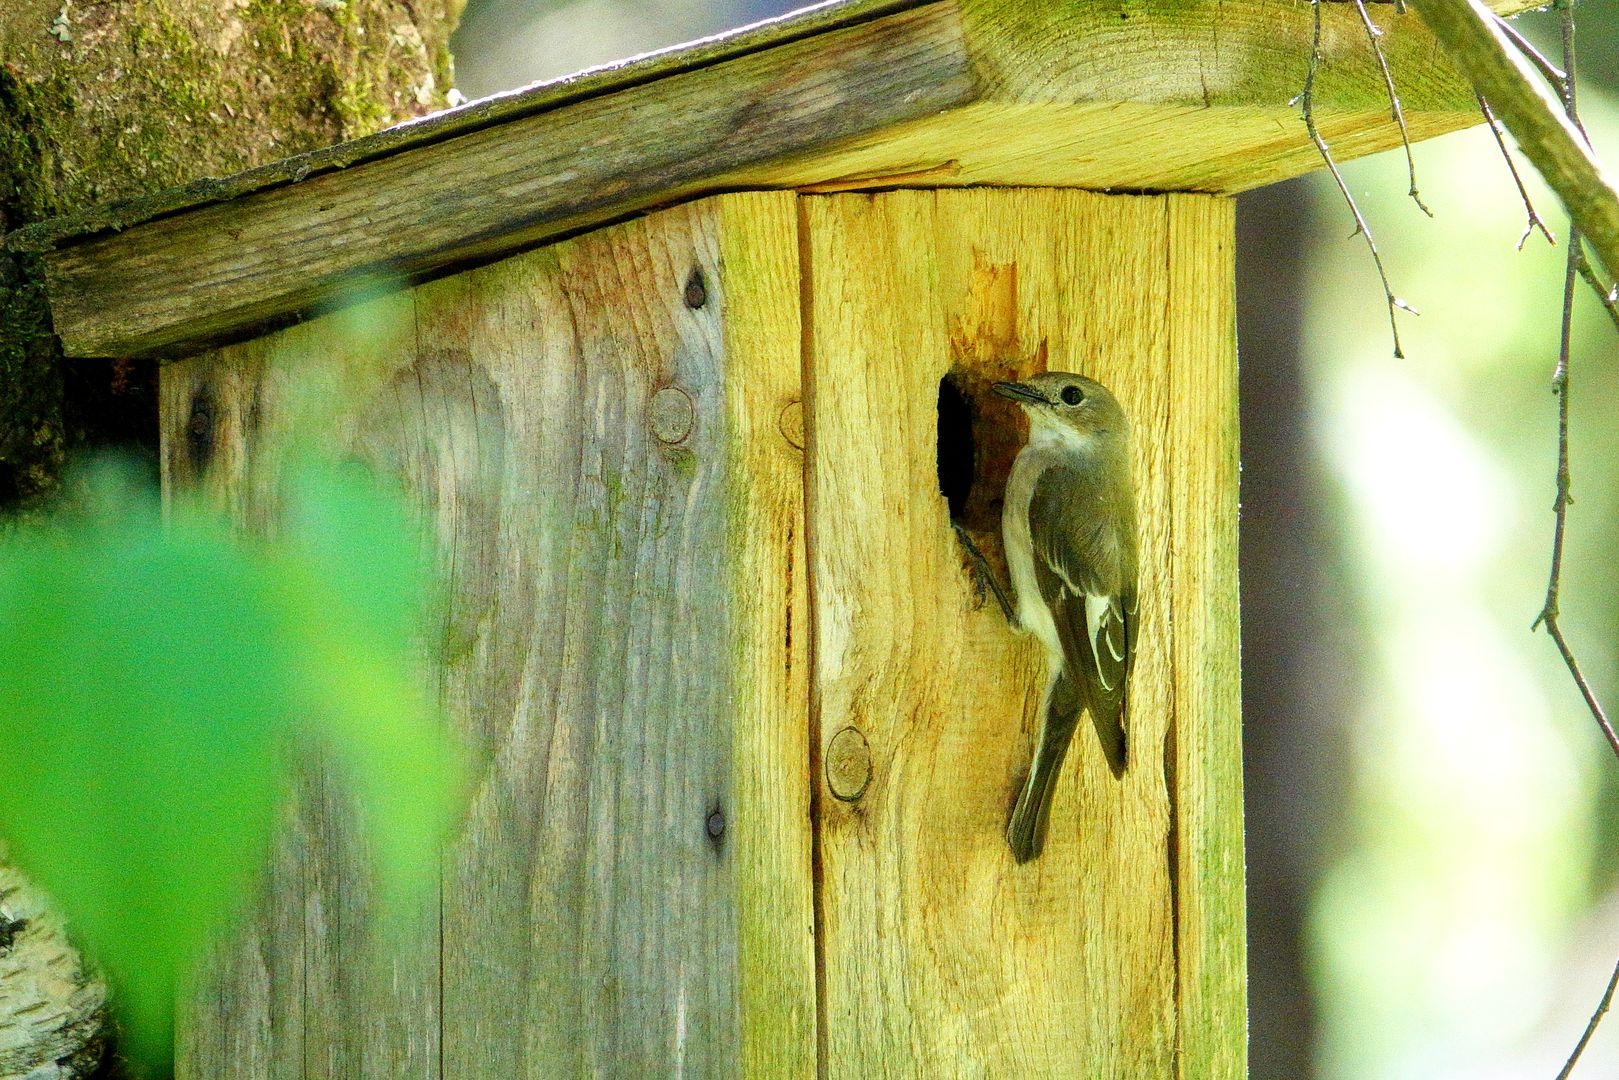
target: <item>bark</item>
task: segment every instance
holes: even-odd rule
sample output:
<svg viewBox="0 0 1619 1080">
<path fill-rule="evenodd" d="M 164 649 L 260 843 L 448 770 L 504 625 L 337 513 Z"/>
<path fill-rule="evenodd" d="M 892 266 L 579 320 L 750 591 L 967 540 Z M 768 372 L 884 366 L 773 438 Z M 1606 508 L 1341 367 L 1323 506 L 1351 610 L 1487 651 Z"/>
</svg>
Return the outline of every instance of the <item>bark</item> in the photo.
<svg viewBox="0 0 1619 1080">
<path fill-rule="evenodd" d="M 222 175 L 373 130 L 442 107 L 453 75 L 447 40 L 465 0 L 82 0 L 8 0 L 0 6 L 0 232 L 97 202 L 129 198 L 204 175 Z M 33 505 L 56 490 L 65 458 L 74 448 L 113 442 L 151 448 L 156 429 L 152 368 L 128 363 L 65 368 L 48 334 L 49 314 L 27 261 L 0 255 L 0 506 Z"/>
<path fill-rule="evenodd" d="M 68 1080 L 92 1075 L 104 1057 L 111 1032 L 106 1017 L 107 988 L 67 942 L 61 917 L 50 909 L 43 894 L 14 868 L 0 861 L 0 1078 L 26 1077 L 30 1080 Z"/>
<path fill-rule="evenodd" d="M 222 175 L 371 131 L 443 107 L 453 78 L 448 42 L 465 0 L 68 0 L 5 0 L 0 5 L 0 232 L 95 203 L 130 198 L 205 175 Z M 33 263 L 0 247 L 0 517 L 36 512 L 59 489 L 64 465 L 77 451 L 115 445 L 155 458 L 157 434 L 155 366 L 145 361 L 66 365 L 50 329 L 49 313 Z M 105 988 L 68 941 L 64 923 L 0 850 L 0 1078 L 25 1075 L 32 1080 L 68 1080 L 94 1074 L 110 1041 Z"/>
</svg>

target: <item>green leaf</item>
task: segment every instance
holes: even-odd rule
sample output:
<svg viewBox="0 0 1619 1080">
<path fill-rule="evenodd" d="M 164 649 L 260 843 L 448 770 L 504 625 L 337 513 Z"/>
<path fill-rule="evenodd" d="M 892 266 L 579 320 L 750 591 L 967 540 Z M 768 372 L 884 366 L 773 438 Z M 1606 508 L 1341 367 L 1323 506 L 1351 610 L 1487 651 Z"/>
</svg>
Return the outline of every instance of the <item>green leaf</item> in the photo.
<svg viewBox="0 0 1619 1080">
<path fill-rule="evenodd" d="M 417 625 L 427 587 L 421 538 L 398 502 L 358 473 L 312 463 L 295 470 L 286 490 L 292 509 L 283 545 L 242 544 L 207 510 L 179 501 L 163 524 L 154 494 L 105 466 L 88 477 L 86 502 L 46 526 L 19 530 L 0 550 L 0 825 L 19 864 L 52 892 L 94 957 L 108 968 L 125 1025 L 124 1049 L 161 1076 L 171 1067 L 174 992 L 188 965 L 244 899 L 263 860 L 276 805 L 288 785 L 288 745 L 311 728 L 348 764 L 379 858 L 383 899 L 397 910 L 413 885 L 431 880 L 458 773 L 435 707 L 419 681 Z"/>
</svg>

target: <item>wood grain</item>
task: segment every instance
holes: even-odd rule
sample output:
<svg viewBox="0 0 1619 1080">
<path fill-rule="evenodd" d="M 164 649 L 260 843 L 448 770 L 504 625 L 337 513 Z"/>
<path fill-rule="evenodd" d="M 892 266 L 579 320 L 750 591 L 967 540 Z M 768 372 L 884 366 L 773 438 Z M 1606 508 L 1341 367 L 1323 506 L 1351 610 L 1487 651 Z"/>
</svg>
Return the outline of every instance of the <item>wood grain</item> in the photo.
<svg viewBox="0 0 1619 1080">
<path fill-rule="evenodd" d="M 209 187 L 211 201 L 161 200 L 151 209 L 20 231 L 6 241 L 19 250 L 42 250 L 57 330 L 70 356 L 180 355 L 302 316 L 367 274 L 424 279 L 681 199 L 736 188 L 1046 185 L 1109 190 L 1239 191 L 1320 167 L 1290 100 L 1300 89 L 1312 31 L 1308 8 L 1287 0 L 1227 0 L 1215 5 L 1146 0 L 1103 5 L 1047 0 L 943 0 L 895 11 L 890 4 L 861 0 L 842 15 L 823 7 L 732 46 L 699 45 L 635 70 L 536 89 L 451 123 L 241 181 Z M 1323 12 L 1325 62 L 1316 90 L 1316 117 L 1341 161 L 1396 145 L 1381 80 L 1353 7 L 1337 3 Z M 1411 133 L 1418 139 L 1479 123 L 1473 96 L 1416 19 L 1377 5 Z"/>
<path fill-rule="evenodd" d="M 262 901 L 244 919 L 237 937 L 216 947 L 213 968 L 187 998 L 190 1019 L 182 1022 L 176 1074 L 184 1078 L 424 1080 L 438 1076 L 439 947 L 436 890 L 409 939 L 387 943 L 375 931 L 370 843 L 356 823 L 346 783 L 316 747 L 299 749 L 297 789 L 267 865 Z M 164 486 L 171 496 L 187 490 L 208 496 L 244 531 L 274 537 L 281 499 L 281 467 L 286 453 L 299 444 L 327 445 L 377 460 L 352 433 L 342 403 L 415 352 L 412 295 L 399 292 L 365 302 L 340 315 L 166 368 L 161 372 Z M 431 477 L 395 473 L 416 491 Z"/>
<path fill-rule="evenodd" d="M 25 227 L 9 236 L 18 250 L 43 251 L 105 231 L 117 231 L 211 203 L 226 201 L 433 144 L 594 97 L 622 91 L 739 57 L 919 7 L 937 0 L 824 0 L 818 3 L 724 33 L 574 73 L 517 91 L 497 94 L 350 141 L 282 159 L 227 177 L 202 177 L 136 200 L 102 204 Z M 1536 7 L 1534 0 L 1492 0 L 1487 6 L 1506 17 Z M 1056 14 L 1074 14 L 1075 8 L 1055 7 Z M 991 7 L 995 0 L 979 0 L 979 7 Z"/>
<path fill-rule="evenodd" d="M 869 744 L 873 776 L 859 798 L 818 800 L 826 1076 L 1165 1077 L 1188 1052 L 1219 1066 L 1207 1076 L 1240 1076 L 1241 1055 L 1190 1043 L 1242 1041 L 1241 967 L 1197 960 L 1198 993 L 1183 995 L 1178 897 L 1185 873 L 1205 870 L 1207 846 L 1179 841 L 1189 796 L 1202 808 L 1233 805 L 1231 740 L 1206 745 L 1179 732 L 1237 723 L 1229 701 L 1189 673 L 1177 638 L 1183 613 L 1234 603 L 1235 574 L 1193 580 L 1206 593 L 1182 598 L 1177 568 L 1215 545 L 1216 533 L 1178 501 L 1193 474 L 1219 499 L 1235 494 L 1235 464 L 1197 445 L 1207 426 L 1178 421 L 1181 389 L 1231 377 L 1229 301 L 1183 291 L 1185 259 L 1230 294 L 1229 208 L 1198 197 L 1110 197 L 1059 191 L 946 191 L 805 197 L 809 483 L 817 742 L 824 760 L 838 733 L 854 727 Z M 1003 435 L 1017 420 L 985 383 L 1043 368 L 1082 370 L 1110 385 L 1132 417 L 1141 528 L 1143 622 L 1132 704 L 1132 766 L 1120 782 L 1083 738 L 1064 770 L 1042 859 L 1016 868 L 1003 840 L 1006 815 L 1028 757 L 1043 678 L 1038 646 L 1015 635 L 970 580 L 935 473 L 939 380 L 950 373 L 977 408 L 979 486 L 998 493 L 1017 441 Z M 1241 916 L 1240 871 L 1206 884 L 1200 918 Z M 977 492 L 966 504 L 981 539 L 993 541 L 993 496 Z M 1211 658 L 1235 672 L 1235 631 L 1210 635 Z"/>
<path fill-rule="evenodd" d="M 462 835 L 448 851 L 431 919 L 404 950 L 382 954 L 368 925 L 367 857 L 339 783 L 317 759 L 270 876 L 265 911 L 226 946 L 188 1026 L 184 1075 L 326 1077 L 813 1076 L 815 995 L 810 848 L 802 453 L 783 432 L 782 416 L 799 397 L 797 226 L 791 194 L 747 194 L 693 203 L 164 368 L 164 467 L 169 490 L 205 489 L 247 526 L 273 532 L 280 461 L 302 439 L 357 457 L 404 483 L 434 526 L 448 589 L 428 642 L 446 709 L 481 763 Z M 194 434 L 200 401 L 209 437 Z"/>
<path fill-rule="evenodd" d="M 1234 282 L 1234 207 L 1230 200 L 1181 198 L 1169 202 L 1169 269 L 1171 297 L 1197 298 L 1170 321 L 1171 401 L 1169 443 L 1180 458 L 1172 475 L 1173 533 L 1170 562 L 1174 596 L 1171 615 L 1177 688 L 1175 737 L 1164 762 L 1177 790 L 1175 828 L 1180 1031 L 1176 1075 L 1184 1080 L 1246 1076 L 1246 929 L 1238 566 L 1238 401 Z"/>
<path fill-rule="evenodd" d="M 369 857 L 340 776 L 313 753 L 268 868 L 266 893 L 188 999 L 179 1073 L 186 1078 L 475 1077 L 1241 1076 L 1245 1057 L 1235 554 L 1235 419 L 1230 202 L 1202 196 L 1108 196 L 1044 189 L 838 194 L 738 193 L 670 209 L 484 268 L 352 305 L 312 322 L 163 368 L 164 475 L 169 492 L 203 491 L 247 530 L 274 535 L 285 456 L 298 445 L 325 446 L 401 481 L 431 523 L 448 588 L 425 641 L 447 712 L 480 763 L 469 811 L 417 934 L 390 951 L 370 925 Z M 1050 367 L 1083 369 L 1111 385 L 1134 420 L 1145 610 L 1132 719 L 1132 766 L 1120 782 L 1084 739 L 1066 766 L 1043 858 L 1015 868 L 1003 842 L 1005 817 L 1029 753 L 1044 659 L 973 583 L 939 491 L 937 401 L 947 373 L 976 406 L 977 479 L 961 523 L 995 553 L 996 499 L 1019 440 L 1016 410 L 986 392 L 988 381 Z"/>
</svg>

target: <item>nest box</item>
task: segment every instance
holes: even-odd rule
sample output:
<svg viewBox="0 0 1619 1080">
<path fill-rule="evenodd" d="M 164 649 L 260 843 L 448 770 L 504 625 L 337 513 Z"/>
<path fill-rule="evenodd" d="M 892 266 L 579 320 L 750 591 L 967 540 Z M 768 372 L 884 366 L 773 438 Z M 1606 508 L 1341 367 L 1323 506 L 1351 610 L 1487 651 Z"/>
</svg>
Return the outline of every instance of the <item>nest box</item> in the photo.
<svg viewBox="0 0 1619 1080">
<path fill-rule="evenodd" d="M 724 36 L 488 100 L 285 162 L 22 231 L 11 244 L 41 252 L 57 329 L 70 357 L 160 356 L 164 484 L 210 492 L 249 528 L 273 522 L 284 448 L 308 437 L 401 478 L 435 526 L 451 599 L 432 649 L 445 705 L 479 763 L 464 831 L 445 852 L 432 937 L 384 957 L 371 940 L 366 848 L 333 781 L 314 769 L 271 862 L 260 915 L 225 944 L 185 1010 L 180 1071 L 184 1077 L 488 1078 L 1239 1077 L 1245 1074 L 1244 899 L 1239 700 L 1233 194 L 1319 166 L 1295 107 L 1313 40 L 1310 4 L 1285 0 L 840 0 Z M 1086 372 L 1112 387 L 1133 420 L 1143 579 L 1128 771 L 1116 780 L 1082 727 L 1061 781 L 1044 856 L 1016 867 L 1002 834 L 1036 726 L 1044 659 L 977 586 L 952 521 L 996 555 L 998 499 L 1021 432 L 987 383 L 1048 368 Z M 1314 111 L 1342 159 L 1396 145 L 1383 83 L 1354 5 L 1327 4 Z M 1414 16 L 1374 6 L 1414 139 L 1477 123 L 1475 99 Z"/>
</svg>

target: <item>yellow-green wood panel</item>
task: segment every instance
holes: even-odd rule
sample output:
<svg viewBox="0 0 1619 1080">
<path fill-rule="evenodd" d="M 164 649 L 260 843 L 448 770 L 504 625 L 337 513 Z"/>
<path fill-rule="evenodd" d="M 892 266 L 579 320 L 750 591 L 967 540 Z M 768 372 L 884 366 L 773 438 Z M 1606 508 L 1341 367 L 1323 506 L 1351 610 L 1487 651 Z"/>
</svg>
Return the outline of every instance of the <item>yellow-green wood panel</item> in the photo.
<svg viewBox="0 0 1619 1080">
<path fill-rule="evenodd" d="M 806 387 L 812 405 L 809 484 L 817 742 L 829 774 L 817 815 L 827 1077 L 1240 1077 L 1244 1071 L 1241 843 L 1233 532 L 1237 491 L 1229 201 L 1201 196 L 1126 197 L 1057 190 L 917 191 L 805 198 Z M 937 476 L 940 380 L 950 376 L 974 408 L 978 475 L 961 524 L 991 548 L 1018 417 L 987 385 L 1046 368 L 1087 372 L 1112 388 L 1131 417 L 1141 530 L 1141 624 L 1129 715 L 1130 767 L 1116 780 L 1082 725 L 1059 787 L 1044 855 L 1016 867 L 1003 837 L 1008 810 L 1026 767 L 1044 681 L 1042 655 L 973 584 Z M 845 752 L 851 729 L 868 749 L 864 783 L 849 784 Z"/>
</svg>

